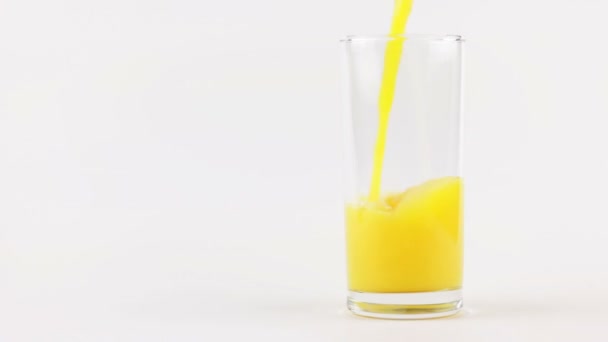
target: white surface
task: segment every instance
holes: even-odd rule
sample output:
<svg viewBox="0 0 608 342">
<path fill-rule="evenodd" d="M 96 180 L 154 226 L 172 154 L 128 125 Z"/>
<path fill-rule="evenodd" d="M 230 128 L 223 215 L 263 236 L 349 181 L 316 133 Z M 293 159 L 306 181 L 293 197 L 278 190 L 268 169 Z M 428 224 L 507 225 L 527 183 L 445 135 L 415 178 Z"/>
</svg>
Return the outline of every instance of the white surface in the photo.
<svg viewBox="0 0 608 342">
<path fill-rule="evenodd" d="M 387 26 L 392 1 L 261 1 L 4 0 L 0 14 L 0 327 L 0 341 L 231 341 L 248 340 L 291 341 L 602 341 L 607 340 L 608 229 L 605 214 L 608 166 L 606 124 L 608 108 L 608 51 L 604 42 L 606 1 L 543 1 L 416 0 L 410 31 L 461 34 L 468 38 L 466 145 L 467 195 L 465 314 L 455 319 L 412 322 L 399 322 L 359 319 L 345 312 L 345 282 L 340 173 L 338 38 L 348 33 L 383 32 Z"/>
</svg>

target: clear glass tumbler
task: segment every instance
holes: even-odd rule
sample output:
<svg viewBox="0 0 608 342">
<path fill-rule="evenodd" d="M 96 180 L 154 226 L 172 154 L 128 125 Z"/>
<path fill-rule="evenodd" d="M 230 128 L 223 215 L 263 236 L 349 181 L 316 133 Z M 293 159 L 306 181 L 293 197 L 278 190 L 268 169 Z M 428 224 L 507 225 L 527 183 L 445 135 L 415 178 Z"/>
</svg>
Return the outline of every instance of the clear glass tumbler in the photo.
<svg viewBox="0 0 608 342">
<path fill-rule="evenodd" d="M 355 314 L 380 318 L 408 319 L 441 317 L 457 313 L 462 305 L 463 239 L 462 216 L 462 182 L 460 173 L 462 64 L 463 39 L 459 36 L 408 35 L 388 36 L 350 36 L 341 41 L 345 57 L 347 108 L 345 117 L 347 194 L 345 212 L 349 293 L 347 306 Z"/>
</svg>

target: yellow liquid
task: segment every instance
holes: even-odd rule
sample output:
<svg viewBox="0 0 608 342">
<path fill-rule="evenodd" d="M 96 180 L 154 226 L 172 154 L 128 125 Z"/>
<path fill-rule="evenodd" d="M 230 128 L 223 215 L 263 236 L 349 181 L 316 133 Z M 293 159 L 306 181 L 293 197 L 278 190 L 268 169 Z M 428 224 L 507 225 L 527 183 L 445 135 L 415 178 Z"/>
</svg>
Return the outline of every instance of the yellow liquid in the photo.
<svg viewBox="0 0 608 342">
<path fill-rule="evenodd" d="M 459 288 L 462 280 L 462 260 L 463 241 L 462 236 L 461 181 L 459 177 L 446 177 L 432 180 L 409 189 L 402 193 L 385 196 L 381 201 L 347 206 L 346 211 L 348 272 L 349 276 L 349 289 L 353 291 L 389 293 L 398 292 L 420 292 Z"/>
<path fill-rule="evenodd" d="M 433 291 L 460 288 L 462 280 L 462 246 L 461 180 L 457 177 L 448 177 L 432 180 L 409 189 L 402 193 L 381 197 L 381 181 L 388 126 L 404 39 L 399 38 L 388 41 L 385 53 L 385 62 L 379 99 L 379 123 L 373 163 L 373 170 L 369 196 L 362 200 L 362 204 L 349 205 L 346 209 L 347 250 L 349 289 L 353 291 L 384 293 Z M 412 6 L 412 0 L 396 0 L 390 35 L 403 35 Z"/>
<path fill-rule="evenodd" d="M 382 173 L 387 132 L 390 112 L 392 107 L 394 97 L 396 82 L 403 45 L 403 39 L 398 37 L 404 33 L 408 18 L 412 8 L 413 0 L 396 0 L 390 35 L 397 37 L 388 41 L 385 53 L 385 62 L 379 98 L 379 122 L 374 155 L 374 159 L 372 179 L 369 200 L 372 201 L 378 201 L 380 194 Z"/>
</svg>

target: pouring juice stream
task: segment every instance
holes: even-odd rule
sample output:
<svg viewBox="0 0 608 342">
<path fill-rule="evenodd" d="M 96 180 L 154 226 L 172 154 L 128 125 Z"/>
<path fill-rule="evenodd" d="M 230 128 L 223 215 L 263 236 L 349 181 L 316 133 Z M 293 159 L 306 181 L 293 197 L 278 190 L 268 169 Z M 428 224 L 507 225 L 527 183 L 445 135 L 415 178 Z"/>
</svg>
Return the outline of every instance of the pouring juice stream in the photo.
<svg viewBox="0 0 608 342">
<path fill-rule="evenodd" d="M 373 170 L 369 198 L 370 201 L 377 201 L 380 196 L 383 166 L 390 112 L 392 107 L 394 97 L 396 82 L 403 45 L 403 35 L 413 4 L 413 0 L 396 0 L 390 34 L 395 39 L 390 39 L 387 44 L 385 55 L 385 61 L 379 99 L 379 122 L 375 148 L 374 153 Z"/>
</svg>

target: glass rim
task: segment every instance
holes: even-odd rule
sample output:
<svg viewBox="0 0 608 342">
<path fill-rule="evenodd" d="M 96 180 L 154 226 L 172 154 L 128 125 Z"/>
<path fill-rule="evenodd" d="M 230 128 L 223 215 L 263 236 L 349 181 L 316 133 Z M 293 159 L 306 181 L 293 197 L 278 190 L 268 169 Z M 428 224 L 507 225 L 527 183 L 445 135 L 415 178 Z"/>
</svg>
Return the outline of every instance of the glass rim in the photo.
<svg viewBox="0 0 608 342">
<path fill-rule="evenodd" d="M 440 35 L 442 34 L 427 34 L 407 33 L 405 34 L 394 35 L 390 34 L 380 34 L 358 35 L 348 35 L 340 40 L 341 43 L 347 43 L 363 41 L 384 41 L 398 39 L 426 41 L 456 42 L 465 42 L 464 38 L 460 35 L 450 34 Z"/>
</svg>

